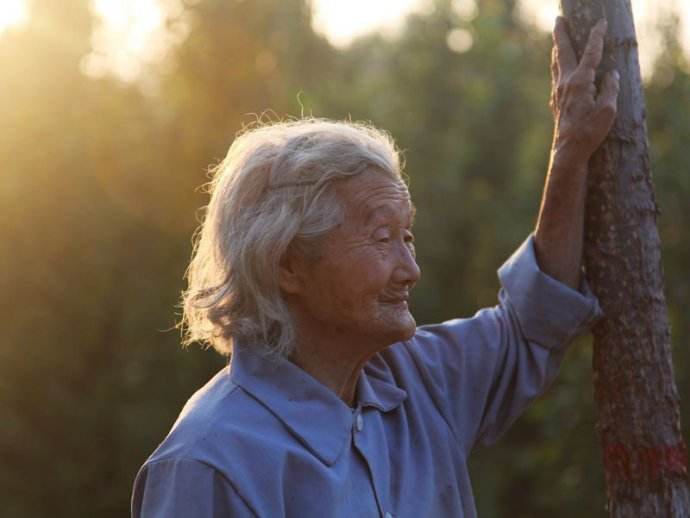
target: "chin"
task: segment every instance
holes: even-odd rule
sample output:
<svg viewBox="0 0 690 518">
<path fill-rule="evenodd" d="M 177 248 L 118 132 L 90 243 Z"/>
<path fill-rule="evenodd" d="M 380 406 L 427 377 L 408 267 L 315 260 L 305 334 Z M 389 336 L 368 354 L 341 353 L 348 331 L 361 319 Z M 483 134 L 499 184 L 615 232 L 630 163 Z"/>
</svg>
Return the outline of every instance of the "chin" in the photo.
<svg viewBox="0 0 690 518">
<path fill-rule="evenodd" d="M 406 317 L 397 323 L 395 330 L 391 332 L 390 344 L 405 341 L 411 339 L 414 335 L 416 331 L 416 322 L 413 316 L 408 313 Z"/>
<path fill-rule="evenodd" d="M 406 329 L 399 341 L 405 341 L 411 339 L 414 335 L 416 331 L 416 323 L 413 318 L 412 323 L 408 329 Z"/>
<path fill-rule="evenodd" d="M 414 318 L 407 308 L 396 308 L 398 311 L 389 311 L 385 314 L 379 314 L 377 319 L 371 319 L 364 325 L 359 326 L 364 332 L 374 343 L 378 344 L 377 350 L 381 350 L 386 348 L 391 345 L 408 340 L 413 337 L 416 331 L 416 322 Z"/>
</svg>

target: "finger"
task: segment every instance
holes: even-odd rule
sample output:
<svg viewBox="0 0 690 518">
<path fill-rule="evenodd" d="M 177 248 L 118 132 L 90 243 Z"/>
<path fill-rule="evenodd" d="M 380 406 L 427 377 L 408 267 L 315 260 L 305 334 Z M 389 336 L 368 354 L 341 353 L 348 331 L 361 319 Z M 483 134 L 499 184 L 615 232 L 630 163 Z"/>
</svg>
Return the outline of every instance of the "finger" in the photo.
<svg viewBox="0 0 690 518">
<path fill-rule="evenodd" d="M 587 93 L 589 97 L 590 102 L 594 102 L 597 93 L 596 88 L 593 82 L 590 82 L 587 88 Z"/>
<path fill-rule="evenodd" d="M 602 83 L 602 87 L 596 102 L 596 108 L 594 118 L 594 125 L 598 126 L 607 132 L 610 130 L 617 112 L 617 103 L 619 88 L 619 76 L 618 72 L 614 70 L 606 75 Z"/>
<path fill-rule="evenodd" d="M 591 88 L 594 88 L 595 72 L 593 69 L 587 68 L 579 68 L 565 81 L 572 90 L 581 91 L 587 91 Z"/>
<path fill-rule="evenodd" d="M 557 50 L 553 45 L 551 55 L 551 75 L 552 79 L 550 97 L 549 102 L 549 106 L 551 111 L 555 111 L 556 107 L 556 103 L 557 91 L 559 80 L 560 73 L 558 69 L 558 65 L 556 56 Z"/>
<path fill-rule="evenodd" d="M 604 39 L 607 29 L 607 23 L 606 19 L 600 19 L 595 26 L 591 29 L 585 49 L 582 58 L 580 66 L 588 69 L 596 70 L 601 60 L 604 46 Z"/>
<path fill-rule="evenodd" d="M 596 102 L 596 107 L 597 111 L 608 110 L 613 110 L 614 114 L 617 109 L 617 101 L 619 90 L 619 74 L 615 69 L 611 72 L 607 73 L 603 80 L 600 92 Z"/>
<path fill-rule="evenodd" d="M 559 72 L 561 77 L 570 74 L 577 66 L 577 59 L 568 33 L 566 27 L 565 20 L 560 16 L 557 18 L 553 34 L 553 38 L 556 49 L 556 59 Z"/>
</svg>

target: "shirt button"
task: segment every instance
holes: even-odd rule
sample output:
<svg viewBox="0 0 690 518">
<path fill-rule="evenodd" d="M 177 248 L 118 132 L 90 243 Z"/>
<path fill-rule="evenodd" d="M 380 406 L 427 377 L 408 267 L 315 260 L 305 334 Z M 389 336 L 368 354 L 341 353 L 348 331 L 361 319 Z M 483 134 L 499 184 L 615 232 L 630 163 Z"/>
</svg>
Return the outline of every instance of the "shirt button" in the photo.
<svg viewBox="0 0 690 518">
<path fill-rule="evenodd" d="M 391 513 L 387 512 L 385 514 L 385 518 L 393 518 L 393 515 Z"/>
<path fill-rule="evenodd" d="M 363 419 L 361 414 L 358 414 L 356 418 L 356 424 L 355 422 L 356 430 L 360 433 L 363 429 L 364 424 Z"/>
</svg>

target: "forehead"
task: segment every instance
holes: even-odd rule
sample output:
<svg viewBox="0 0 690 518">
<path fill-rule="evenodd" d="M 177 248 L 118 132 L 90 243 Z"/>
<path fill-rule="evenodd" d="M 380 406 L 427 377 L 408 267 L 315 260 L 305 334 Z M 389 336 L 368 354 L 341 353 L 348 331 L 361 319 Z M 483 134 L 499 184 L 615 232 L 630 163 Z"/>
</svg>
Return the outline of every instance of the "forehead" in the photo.
<svg viewBox="0 0 690 518">
<path fill-rule="evenodd" d="M 382 173 L 371 171 L 366 171 L 346 181 L 339 187 L 339 196 L 345 208 L 348 220 L 354 219 L 361 224 L 366 224 L 373 220 L 383 218 L 400 216 L 408 219 L 414 215 L 414 209 L 408 189 L 402 180 L 392 178 Z"/>
</svg>

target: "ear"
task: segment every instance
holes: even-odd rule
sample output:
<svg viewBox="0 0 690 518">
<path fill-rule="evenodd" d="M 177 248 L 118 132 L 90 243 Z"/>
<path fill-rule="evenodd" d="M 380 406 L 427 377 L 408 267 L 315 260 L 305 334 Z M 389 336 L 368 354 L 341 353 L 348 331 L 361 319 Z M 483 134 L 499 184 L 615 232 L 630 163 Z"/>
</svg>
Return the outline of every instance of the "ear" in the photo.
<svg viewBox="0 0 690 518">
<path fill-rule="evenodd" d="M 302 280 L 303 262 L 297 253 L 290 247 L 284 255 L 279 264 L 279 285 L 282 291 L 288 294 L 296 295 L 302 293 L 303 284 Z"/>
</svg>

